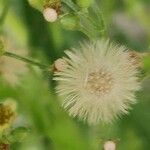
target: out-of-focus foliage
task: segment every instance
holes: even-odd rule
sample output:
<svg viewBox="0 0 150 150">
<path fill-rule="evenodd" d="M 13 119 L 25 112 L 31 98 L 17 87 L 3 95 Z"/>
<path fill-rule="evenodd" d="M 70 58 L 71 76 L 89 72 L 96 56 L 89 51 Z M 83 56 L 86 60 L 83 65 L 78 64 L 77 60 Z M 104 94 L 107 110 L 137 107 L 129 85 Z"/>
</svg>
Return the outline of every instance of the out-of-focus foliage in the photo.
<svg viewBox="0 0 150 150">
<path fill-rule="evenodd" d="M 112 139 L 116 141 L 118 150 L 148 150 L 150 147 L 150 108 L 149 110 L 150 102 L 150 79 L 148 76 L 143 82 L 141 91 L 137 95 L 138 103 L 134 106 L 129 115 L 123 117 L 112 124 L 107 126 L 102 124 L 95 127 L 90 127 L 83 123 L 75 119 L 70 118 L 66 112 L 61 107 L 54 89 L 56 84 L 51 80 L 53 75 L 45 72 L 41 72 L 38 68 L 29 66 L 29 71 L 18 77 L 19 83 L 15 86 L 10 85 L 2 76 L 0 71 L 0 101 L 2 101 L 6 98 L 10 97 L 17 100 L 19 112 L 19 118 L 15 125 L 22 124 L 29 128 L 29 133 L 27 138 L 21 143 L 18 141 L 11 146 L 13 150 L 101 150 L 104 140 Z M 4 19 L 0 19 L 0 32 L 2 37 L 11 43 L 11 49 L 15 49 L 26 50 L 29 55 L 30 56 L 41 61 L 41 62 L 50 64 L 55 60 L 63 55 L 64 50 L 74 46 L 78 46 L 79 42 L 86 38 L 87 38 L 83 33 L 76 31 L 69 31 L 63 28 L 60 23 L 57 22 L 52 24 L 45 21 L 42 15 L 42 13 L 30 5 L 27 0 L 0 0 L 0 17 Z M 107 34 L 112 40 L 125 45 L 134 50 L 143 52 L 150 51 L 150 1 L 148 0 L 121 0 L 98 0 L 98 6 L 103 14 L 106 27 Z M 149 72 L 150 60 L 148 57 L 144 61 L 146 70 Z M 10 66 L 18 71 L 22 68 L 15 68 L 15 66 Z M 5 13 L 3 13 L 3 9 L 7 9 Z M 37 3 L 41 3 L 41 0 L 38 0 Z M 43 10 L 40 6 L 39 10 Z"/>
</svg>

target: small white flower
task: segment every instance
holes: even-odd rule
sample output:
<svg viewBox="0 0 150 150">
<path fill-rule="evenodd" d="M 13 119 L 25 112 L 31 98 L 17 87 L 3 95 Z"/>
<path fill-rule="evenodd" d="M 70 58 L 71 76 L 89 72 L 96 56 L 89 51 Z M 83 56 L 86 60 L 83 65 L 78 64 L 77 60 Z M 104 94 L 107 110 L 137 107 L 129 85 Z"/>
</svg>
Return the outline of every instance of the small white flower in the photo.
<svg viewBox="0 0 150 150">
<path fill-rule="evenodd" d="M 45 8 L 43 12 L 43 15 L 46 21 L 51 22 L 55 22 L 57 20 L 58 16 L 58 14 L 55 9 L 51 8 L 47 7 L 49 8 Z"/>
<path fill-rule="evenodd" d="M 116 143 L 112 141 L 106 141 L 104 144 L 104 150 L 116 150 Z"/>
<path fill-rule="evenodd" d="M 135 96 L 135 92 L 140 89 L 137 75 L 138 71 L 136 66 L 134 66 L 128 52 L 124 46 L 119 46 L 113 43 L 110 43 L 108 39 L 94 42 L 81 44 L 81 49 L 73 49 L 70 51 L 65 51 L 68 57 L 63 59 L 68 63 L 67 68 L 61 72 L 56 72 L 54 79 L 58 81 L 57 92 L 65 97 L 63 103 L 63 107 L 68 111 L 70 115 L 86 121 L 90 124 L 96 124 L 101 121 L 106 122 L 112 122 L 113 119 L 116 118 L 122 114 L 127 114 L 131 104 L 134 104 L 136 101 Z"/>
</svg>

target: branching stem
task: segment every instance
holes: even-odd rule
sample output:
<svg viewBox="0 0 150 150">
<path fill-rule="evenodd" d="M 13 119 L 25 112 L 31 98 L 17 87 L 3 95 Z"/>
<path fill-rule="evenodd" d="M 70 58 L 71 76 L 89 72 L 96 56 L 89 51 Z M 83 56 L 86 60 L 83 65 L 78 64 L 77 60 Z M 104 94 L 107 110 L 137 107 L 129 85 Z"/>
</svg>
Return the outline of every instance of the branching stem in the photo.
<svg viewBox="0 0 150 150">
<path fill-rule="evenodd" d="M 10 52 L 5 52 L 4 55 L 10 57 L 17 59 L 30 64 L 36 66 L 40 67 L 42 69 L 47 69 L 50 67 L 44 64 L 42 64 L 38 62 L 36 62 L 32 60 L 21 56 Z"/>
</svg>

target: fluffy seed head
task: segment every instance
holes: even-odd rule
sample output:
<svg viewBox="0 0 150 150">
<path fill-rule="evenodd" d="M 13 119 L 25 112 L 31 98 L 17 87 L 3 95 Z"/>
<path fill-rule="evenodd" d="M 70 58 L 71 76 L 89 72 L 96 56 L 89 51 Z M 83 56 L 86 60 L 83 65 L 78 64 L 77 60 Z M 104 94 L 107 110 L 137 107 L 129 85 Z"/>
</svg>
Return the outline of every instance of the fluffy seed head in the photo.
<svg viewBox="0 0 150 150">
<path fill-rule="evenodd" d="M 94 42 L 81 44 L 81 47 L 78 49 L 73 49 L 70 51 L 66 51 L 66 55 L 69 56 L 64 59 L 68 64 L 66 69 L 60 72 L 56 72 L 54 79 L 58 81 L 57 92 L 65 97 L 63 101 L 63 107 L 68 111 L 71 116 L 76 117 L 82 120 L 86 120 L 90 124 L 96 124 L 101 121 L 106 122 L 112 122 L 113 119 L 116 118 L 122 114 L 127 114 L 130 107 L 130 105 L 136 102 L 135 95 L 135 91 L 139 90 L 138 73 L 137 66 L 133 64 L 132 59 L 129 55 L 126 47 L 117 45 L 108 41 L 110 40 L 102 40 Z"/>
<path fill-rule="evenodd" d="M 58 14 L 55 9 L 51 8 L 47 7 L 49 8 L 45 8 L 43 12 L 43 15 L 46 21 L 51 22 L 55 22 L 57 20 L 58 16 Z"/>
</svg>

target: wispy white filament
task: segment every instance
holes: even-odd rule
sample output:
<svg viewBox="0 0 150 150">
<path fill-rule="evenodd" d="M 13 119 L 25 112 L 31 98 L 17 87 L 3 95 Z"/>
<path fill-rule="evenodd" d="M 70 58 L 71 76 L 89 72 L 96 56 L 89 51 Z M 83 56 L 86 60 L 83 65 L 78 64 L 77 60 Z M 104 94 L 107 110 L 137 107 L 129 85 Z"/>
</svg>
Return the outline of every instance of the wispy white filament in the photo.
<svg viewBox="0 0 150 150">
<path fill-rule="evenodd" d="M 104 144 L 104 150 L 116 150 L 116 143 L 112 141 L 106 141 Z"/>
<path fill-rule="evenodd" d="M 51 22 L 55 22 L 57 19 L 58 15 L 55 9 L 51 8 L 45 8 L 43 12 L 43 15 L 46 21 Z"/>
<path fill-rule="evenodd" d="M 75 49 L 69 50 L 65 52 L 67 56 L 64 60 L 68 63 L 68 67 L 61 72 L 56 72 L 54 79 L 58 81 L 57 91 L 59 94 L 64 96 L 63 107 L 68 111 L 71 116 L 76 117 L 82 120 L 86 121 L 90 124 L 96 124 L 101 121 L 106 122 L 110 122 L 122 114 L 127 114 L 130 106 L 136 102 L 135 96 L 135 92 L 139 89 L 138 77 L 137 76 L 138 72 L 137 68 L 133 64 L 128 52 L 124 46 L 119 46 L 113 43 L 110 43 L 108 39 L 94 42 L 81 44 L 81 46 L 79 49 Z"/>
</svg>

